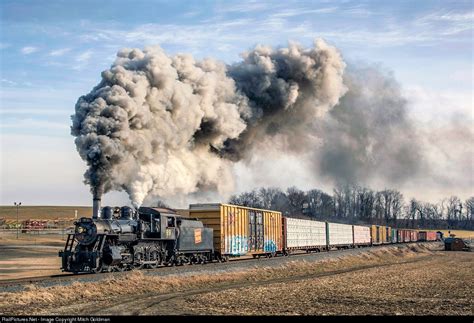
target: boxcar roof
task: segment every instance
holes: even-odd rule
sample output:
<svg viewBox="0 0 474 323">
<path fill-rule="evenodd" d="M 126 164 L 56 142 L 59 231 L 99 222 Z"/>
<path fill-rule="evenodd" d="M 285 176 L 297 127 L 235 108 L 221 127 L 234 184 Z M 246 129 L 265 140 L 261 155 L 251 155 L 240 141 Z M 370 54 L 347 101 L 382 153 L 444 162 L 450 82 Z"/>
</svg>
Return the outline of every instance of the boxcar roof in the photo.
<svg viewBox="0 0 474 323">
<path fill-rule="evenodd" d="M 254 210 L 269 212 L 276 213 L 281 213 L 280 211 L 276 211 L 272 210 L 255 208 L 251 207 L 237 205 L 222 203 L 203 203 L 201 204 L 190 204 L 189 206 L 189 210 L 212 211 L 218 211 L 220 208 L 220 206 L 227 206 L 236 207 Z"/>
</svg>

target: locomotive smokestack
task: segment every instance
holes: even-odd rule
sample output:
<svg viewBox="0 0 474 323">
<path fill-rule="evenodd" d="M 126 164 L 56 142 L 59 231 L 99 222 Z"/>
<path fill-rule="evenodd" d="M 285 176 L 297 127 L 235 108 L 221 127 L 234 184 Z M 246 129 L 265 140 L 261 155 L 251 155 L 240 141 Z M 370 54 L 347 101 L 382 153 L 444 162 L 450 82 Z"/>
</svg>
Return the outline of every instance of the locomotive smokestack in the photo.
<svg viewBox="0 0 474 323">
<path fill-rule="evenodd" d="M 96 197 L 93 198 L 93 213 L 92 218 L 95 219 L 99 219 L 100 217 L 100 216 L 101 198 L 96 196 Z"/>
</svg>

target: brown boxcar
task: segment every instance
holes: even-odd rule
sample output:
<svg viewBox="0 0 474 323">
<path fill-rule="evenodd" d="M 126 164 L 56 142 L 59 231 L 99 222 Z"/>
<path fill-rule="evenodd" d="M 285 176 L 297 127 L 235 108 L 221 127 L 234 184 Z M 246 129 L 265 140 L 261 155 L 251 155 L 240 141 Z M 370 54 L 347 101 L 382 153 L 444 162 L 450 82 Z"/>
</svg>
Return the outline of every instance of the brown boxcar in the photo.
<svg viewBox="0 0 474 323">
<path fill-rule="evenodd" d="M 229 256 L 258 255 L 273 255 L 278 252 L 282 252 L 282 217 L 281 212 L 224 204 L 191 204 L 189 210 L 190 217 L 195 217 L 202 221 L 205 225 L 214 229 L 214 248 L 218 256 L 225 257 Z"/>
<path fill-rule="evenodd" d="M 434 231 L 428 231 L 427 234 L 427 241 L 436 241 L 437 239 L 437 233 Z"/>
<path fill-rule="evenodd" d="M 419 231 L 418 235 L 419 241 L 427 241 L 427 232 L 425 231 Z"/>
<path fill-rule="evenodd" d="M 403 243 L 404 241 L 403 236 L 404 238 L 403 233 L 404 230 L 402 229 L 397 229 L 397 242 L 399 243 Z"/>
<path fill-rule="evenodd" d="M 418 241 L 418 232 L 414 230 L 410 230 L 410 240 L 411 242 L 415 242 Z"/>
<path fill-rule="evenodd" d="M 402 242 L 410 242 L 411 237 L 410 232 L 410 230 L 406 229 L 402 229 L 400 230 L 401 232 L 402 238 Z"/>
<path fill-rule="evenodd" d="M 418 234 L 418 240 L 421 241 L 435 241 L 437 236 L 435 231 L 419 231 Z"/>
</svg>

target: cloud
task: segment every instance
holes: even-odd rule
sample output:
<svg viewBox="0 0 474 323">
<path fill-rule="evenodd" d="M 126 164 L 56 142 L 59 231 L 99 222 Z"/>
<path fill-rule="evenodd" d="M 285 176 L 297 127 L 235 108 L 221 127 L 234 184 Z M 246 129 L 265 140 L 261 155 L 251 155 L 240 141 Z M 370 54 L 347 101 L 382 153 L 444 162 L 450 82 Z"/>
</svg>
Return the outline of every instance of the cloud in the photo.
<svg viewBox="0 0 474 323">
<path fill-rule="evenodd" d="M 80 70 L 84 68 L 89 62 L 92 57 L 93 53 L 93 51 L 92 50 L 88 50 L 76 56 L 75 60 L 77 64 L 71 67 L 76 70 Z"/>
<path fill-rule="evenodd" d="M 28 55 L 38 51 L 39 49 L 39 48 L 31 46 L 26 46 L 21 49 L 21 53 L 25 55 Z"/>
<path fill-rule="evenodd" d="M 291 17 L 303 15 L 316 14 L 332 13 L 337 11 L 338 7 L 327 7 L 329 8 L 311 9 L 305 8 L 287 9 L 277 12 L 269 16 L 277 18 L 282 17 Z"/>
<path fill-rule="evenodd" d="M 275 7 L 275 5 L 273 4 L 257 1 L 251 1 L 245 3 L 235 4 L 231 5 L 226 2 L 225 1 L 223 6 L 219 6 L 216 8 L 216 12 L 221 14 L 230 13 L 246 13 L 265 10 L 269 9 L 271 7 Z"/>
<path fill-rule="evenodd" d="M 70 51 L 71 51 L 71 48 L 63 48 L 61 49 L 53 50 L 48 54 L 51 56 L 58 57 L 56 56 L 61 56 Z"/>
<path fill-rule="evenodd" d="M 17 84 L 16 82 L 6 79 L 5 80 L 4 78 L 0 80 L 1 83 L 5 85 L 14 86 L 18 85 Z"/>
<path fill-rule="evenodd" d="M 440 11 L 432 12 L 428 14 L 418 17 L 414 22 L 414 26 L 422 27 L 428 30 L 436 31 L 440 34 L 444 36 L 448 36 L 460 33 L 469 30 L 473 31 L 474 21 L 474 11 L 471 10 L 470 12 L 462 12 L 462 13 L 450 11 Z"/>
<path fill-rule="evenodd" d="M 87 50 L 76 57 L 76 61 L 81 63 L 88 62 L 92 56 L 92 52 L 91 50 Z"/>
</svg>

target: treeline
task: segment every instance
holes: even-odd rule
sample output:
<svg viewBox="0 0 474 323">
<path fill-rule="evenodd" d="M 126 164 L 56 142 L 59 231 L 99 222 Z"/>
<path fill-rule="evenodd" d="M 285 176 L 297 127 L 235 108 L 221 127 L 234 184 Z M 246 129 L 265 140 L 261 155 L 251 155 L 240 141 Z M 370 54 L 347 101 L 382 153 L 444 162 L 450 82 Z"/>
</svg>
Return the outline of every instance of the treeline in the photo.
<svg viewBox="0 0 474 323">
<path fill-rule="evenodd" d="M 292 186 L 285 191 L 278 188 L 261 188 L 233 196 L 229 199 L 229 203 L 239 205 L 258 208 L 276 210 L 287 216 L 303 218 L 312 218 L 318 220 L 329 220 L 344 223 L 375 224 L 409 228 L 463 229 L 468 230 L 474 230 L 474 196 L 464 201 L 455 196 L 443 199 L 437 203 L 422 202 L 413 198 L 407 202 L 399 191 L 386 189 L 381 191 L 376 191 L 365 187 L 345 185 L 334 188 L 332 196 L 318 189 L 304 191 Z"/>
</svg>

